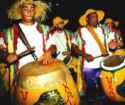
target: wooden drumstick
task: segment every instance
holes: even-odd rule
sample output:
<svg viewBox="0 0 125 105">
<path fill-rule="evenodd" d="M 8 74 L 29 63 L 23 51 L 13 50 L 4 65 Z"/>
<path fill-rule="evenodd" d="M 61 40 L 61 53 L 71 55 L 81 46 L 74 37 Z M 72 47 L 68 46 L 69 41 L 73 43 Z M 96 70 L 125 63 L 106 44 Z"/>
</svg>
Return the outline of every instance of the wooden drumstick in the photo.
<svg viewBox="0 0 125 105">
<path fill-rule="evenodd" d="M 12 64 L 16 62 L 20 59 L 26 56 L 35 52 L 34 48 L 30 48 L 32 49 L 29 49 L 23 52 L 18 55 L 17 54 L 17 59 L 14 61 L 10 63 L 6 62 L 6 66 L 5 67 L 7 68 Z"/>
</svg>

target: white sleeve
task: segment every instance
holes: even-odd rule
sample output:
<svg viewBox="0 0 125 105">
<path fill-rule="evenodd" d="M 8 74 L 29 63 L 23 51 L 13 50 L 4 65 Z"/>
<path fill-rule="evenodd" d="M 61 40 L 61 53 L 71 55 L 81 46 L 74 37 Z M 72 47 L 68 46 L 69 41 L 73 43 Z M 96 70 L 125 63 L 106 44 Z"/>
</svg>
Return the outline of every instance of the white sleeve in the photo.
<svg viewBox="0 0 125 105">
<path fill-rule="evenodd" d="M 4 40 L 1 36 L 0 39 L 0 46 L 2 46 L 2 48 L 6 48 L 6 46 L 4 42 Z"/>
</svg>

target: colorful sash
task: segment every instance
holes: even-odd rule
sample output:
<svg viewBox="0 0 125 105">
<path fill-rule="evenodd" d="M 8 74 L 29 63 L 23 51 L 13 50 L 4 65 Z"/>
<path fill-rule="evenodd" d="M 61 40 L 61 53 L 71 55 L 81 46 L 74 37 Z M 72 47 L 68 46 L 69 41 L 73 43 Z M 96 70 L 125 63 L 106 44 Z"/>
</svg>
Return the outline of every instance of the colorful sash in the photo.
<svg viewBox="0 0 125 105">
<path fill-rule="evenodd" d="M 87 26 L 88 31 L 89 31 L 97 43 L 99 47 L 102 54 L 102 55 L 105 54 L 103 55 L 107 54 L 107 52 L 106 48 L 99 38 L 97 34 L 94 30 L 93 27 Z"/>
</svg>

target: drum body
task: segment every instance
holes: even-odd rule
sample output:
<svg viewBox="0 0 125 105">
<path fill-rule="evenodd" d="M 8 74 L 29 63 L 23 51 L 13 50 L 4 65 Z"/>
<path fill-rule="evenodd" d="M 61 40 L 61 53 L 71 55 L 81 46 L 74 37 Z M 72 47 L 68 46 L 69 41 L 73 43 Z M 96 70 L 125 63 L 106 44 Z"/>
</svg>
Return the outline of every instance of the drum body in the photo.
<svg viewBox="0 0 125 105">
<path fill-rule="evenodd" d="M 81 58 L 71 57 L 71 58 L 66 65 L 68 66 L 71 76 L 72 74 L 73 80 L 74 80 L 80 95 L 83 95 L 84 93 L 84 92 L 83 88 L 85 84 L 82 76 L 81 67 L 82 66 L 81 63 Z"/>
<path fill-rule="evenodd" d="M 101 67 L 102 67 L 100 78 L 101 76 L 101 82 L 103 89 L 105 93 L 109 98 L 110 99 L 113 101 L 119 101 L 117 102 L 125 101 L 125 97 L 121 96 L 117 91 L 117 87 L 125 80 L 125 61 L 124 57 L 117 55 L 113 55 L 108 57 L 101 63 Z M 111 62 L 115 62 L 114 64 Z"/>
<path fill-rule="evenodd" d="M 124 55 L 125 57 L 125 49 L 118 49 L 112 54 L 115 55 Z"/>
<path fill-rule="evenodd" d="M 39 63 L 41 62 L 33 62 L 26 65 L 21 68 L 20 71 L 17 81 L 16 87 L 15 96 L 19 105 L 79 105 L 79 96 L 78 91 L 72 78 L 69 72 L 68 73 L 68 69 L 61 61 L 55 60 L 54 63 L 47 65 L 43 65 Z"/>
</svg>

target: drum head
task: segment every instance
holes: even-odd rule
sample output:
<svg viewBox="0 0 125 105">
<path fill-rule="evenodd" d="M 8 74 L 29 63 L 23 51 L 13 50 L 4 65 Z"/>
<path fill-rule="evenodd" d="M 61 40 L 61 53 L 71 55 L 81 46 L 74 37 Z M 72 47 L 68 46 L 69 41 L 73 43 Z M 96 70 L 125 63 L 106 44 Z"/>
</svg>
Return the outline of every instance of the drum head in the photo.
<svg viewBox="0 0 125 105">
<path fill-rule="evenodd" d="M 40 62 L 38 61 L 29 63 L 20 68 L 19 72 L 20 70 L 20 77 L 34 76 L 43 75 L 48 73 L 53 72 L 60 69 L 67 69 L 67 67 L 63 64 L 64 63 L 58 60 L 55 60 L 54 62 L 50 64 L 44 65 Z"/>
<path fill-rule="evenodd" d="M 110 71 L 114 71 L 124 67 L 125 65 L 125 57 L 124 56 L 116 55 L 112 55 L 107 57 L 102 61 L 104 62 L 101 62 L 101 67 L 105 70 Z"/>
</svg>

